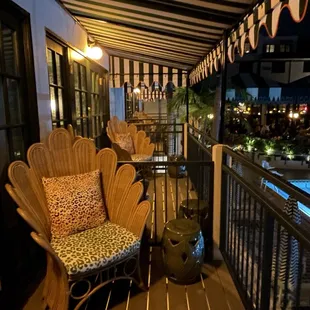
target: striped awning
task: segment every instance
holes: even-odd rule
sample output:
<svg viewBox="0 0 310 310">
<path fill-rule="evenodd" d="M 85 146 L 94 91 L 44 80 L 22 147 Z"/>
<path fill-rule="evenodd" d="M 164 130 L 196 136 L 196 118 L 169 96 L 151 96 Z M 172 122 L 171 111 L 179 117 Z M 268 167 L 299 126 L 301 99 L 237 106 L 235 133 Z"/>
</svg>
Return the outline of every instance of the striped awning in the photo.
<svg viewBox="0 0 310 310">
<path fill-rule="evenodd" d="M 241 58 L 244 54 L 245 41 L 248 41 L 253 49 L 257 48 L 260 29 L 261 27 L 265 27 L 267 33 L 270 38 L 276 37 L 281 12 L 284 8 L 288 8 L 292 18 L 296 22 L 301 22 L 306 14 L 308 4 L 308 0 L 265 0 L 254 8 L 252 12 L 245 17 L 239 24 L 229 35 L 227 39 L 227 48 L 228 58 L 230 62 L 234 62 L 236 48 Z M 191 84 L 195 84 L 205 78 L 210 74 L 212 74 L 213 69 L 218 70 L 219 62 L 223 60 L 222 54 L 223 50 L 223 41 L 221 41 L 216 48 L 212 49 L 209 53 L 192 71 L 190 75 L 190 80 Z"/>
<path fill-rule="evenodd" d="M 146 0 L 142 1 L 134 0 L 59 0 L 79 21 L 96 41 L 104 46 L 108 53 L 122 58 L 133 59 L 149 63 L 186 70 L 191 70 L 210 50 L 212 57 L 208 61 L 212 63 L 214 57 L 220 57 L 221 48 L 212 49 L 221 41 L 224 29 L 231 29 L 253 6 L 259 0 L 173 0 L 169 1 L 159 0 Z M 214 63 L 215 69 L 218 64 Z M 231 40 L 236 40 L 233 36 Z"/>
</svg>

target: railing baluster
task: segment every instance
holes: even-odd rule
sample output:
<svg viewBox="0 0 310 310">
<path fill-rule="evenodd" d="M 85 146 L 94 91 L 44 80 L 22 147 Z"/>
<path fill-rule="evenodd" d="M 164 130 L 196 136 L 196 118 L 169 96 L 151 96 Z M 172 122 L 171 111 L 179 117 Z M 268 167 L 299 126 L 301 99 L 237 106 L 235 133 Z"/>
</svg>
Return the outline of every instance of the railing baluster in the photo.
<svg viewBox="0 0 310 310">
<path fill-rule="evenodd" d="M 263 249 L 262 253 L 264 253 L 263 258 L 262 280 L 261 283 L 261 289 L 257 289 L 261 291 L 260 298 L 260 305 L 259 309 L 269 309 L 270 303 L 271 279 L 272 264 L 273 246 L 274 224 L 274 218 L 267 212 L 265 212 L 264 221 L 264 236 Z"/>
<path fill-rule="evenodd" d="M 279 261 L 280 245 L 281 225 L 277 222 L 277 228 L 276 247 L 276 253 L 274 259 L 274 267 L 275 265 L 274 277 L 273 292 L 274 290 L 273 299 L 273 309 L 276 309 L 278 296 L 277 297 L 278 291 L 278 284 L 279 266 Z"/>
<path fill-rule="evenodd" d="M 155 163 L 155 165 L 151 167 L 155 168 L 151 170 L 153 170 L 153 178 L 155 202 L 154 219 L 154 225 L 155 243 L 159 242 L 158 241 L 158 237 L 157 220 L 158 206 L 157 202 L 157 198 L 156 181 L 156 174 L 157 166 Z"/>
<path fill-rule="evenodd" d="M 242 222 L 243 228 L 242 245 L 242 257 L 241 274 L 241 282 L 244 286 L 244 257 L 245 251 L 244 253 L 245 247 L 245 228 L 246 208 L 246 193 L 244 189 L 242 187 L 243 197 L 243 217 Z"/>
<path fill-rule="evenodd" d="M 254 215 L 254 227 L 252 243 L 252 258 L 251 275 L 251 300 L 253 303 L 253 296 L 254 290 L 253 292 L 254 286 L 254 273 L 255 255 L 256 249 L 255 244 L 256 238 L 256 219 L 257 203 L 255 199 L 254 201 L 254 211 L 253 209 Z M 259 252 L 259 249 L 258 250 Z"/>
<path fill-rule="evenodd" d="M 249 196 L 248 211 L 247 228 L 247 247 L 246 252 L 247 250 L 246 267 L 246 272 L 245 287 L 246 291 L 248 290 L 249 268 L 249 261 L 250 245 L 250 241 L 251 223 L 251 216 L 252 198 L 253 197 Z M 247 295 L 248 297 L 248 294 Z"/>
<path fill-rule="evenodd" d="M 237 203 L 236 207 L 238 220 L 237 225 L 238 238 L 237 243 L 238 243 L 237 250 L 237 272 L 239 279 L 241 279 L 240 270 L 240 264 L 242 261 L 240 255 L 240 249 L 242 240 L 241 239 L 241 220 L 240 222 L 241 216 L 241 210 L 242 212 L 241 205 L 241 188 L 240 184 L 237 184 Z M 242 254 L 243 256 L 243 253 Z"/>
<path fill-rule="evenodd" d="M 229 206 L 228 204 L 229 212 L 230 229 L 229 244 L 230 248 L 229 249 L 229 253 L 230 259 L 232 262 L 232 258 L 233 240 L 233 212 L 232 208 L 233 204 L 233 181 L 231 176 L 229 176 Z"/>
<path fill-rule="evenodd" d="M 233 180 L 233 185 L 234 183 L 233 189 L 233 197 L 234 195 L 233 204 L 233 218 L 234 242 L 234 248 L 233 259 L 235 269 L 236 267 L 236 260 L 238 260 L 237 256 L 236 258 L 237 248 L 236 242 L 237 238 L 237 234 L 236 219 L 236 209 L 237 191 L 235 190 L 234 189 L 236 189 L 236 182 L 237 181 Z"/>
<path fill-rule="evenodd" d="M 259 306 L 261 297 L 260 294 L 261 276 L 261 268 L 262 270 L 261 262 L 262 264 L 261 260 L 263 251 L 262 250 L 262 239 L 263 229 L 262 224 L 264 216 L 263 208 L 260 204 L 260 213 L 259 220 L 260 218 L 259 225 L 260 225 L 259 232 L 259 236 L 258 255 L 258 260 L 257 275 L 256 294 L 256 308 L 259 309 L 261 308 Z"/>
</svg>

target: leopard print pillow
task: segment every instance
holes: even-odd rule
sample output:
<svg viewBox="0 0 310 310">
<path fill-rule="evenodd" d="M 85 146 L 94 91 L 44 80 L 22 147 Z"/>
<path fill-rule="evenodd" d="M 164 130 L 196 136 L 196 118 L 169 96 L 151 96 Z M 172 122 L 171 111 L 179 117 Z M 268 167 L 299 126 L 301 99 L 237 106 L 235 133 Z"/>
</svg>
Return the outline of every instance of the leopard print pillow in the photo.
<svg viewBox="0 0 310 310">
<path fill-rule="evenodd" d="M 135 153 L 134 146 L 134 144 L 131 136 L 130 133 L 124 134 L 120 134 L 116 133 L 116 142 L 121 148 L 125 150 L 131 155 Z"/>
<path fill-rule="evenodd" d="M 59 238 L 80 232 L 103 224 L 106 218 L 106 214 L 101 189 L 100 170 L 96 170 L 91 172 L 83 174 L 68 176 L 48 178 L 43 177 L 42 180 L 51 220 L 51 230 L 53 238 Z"/>
</svg>

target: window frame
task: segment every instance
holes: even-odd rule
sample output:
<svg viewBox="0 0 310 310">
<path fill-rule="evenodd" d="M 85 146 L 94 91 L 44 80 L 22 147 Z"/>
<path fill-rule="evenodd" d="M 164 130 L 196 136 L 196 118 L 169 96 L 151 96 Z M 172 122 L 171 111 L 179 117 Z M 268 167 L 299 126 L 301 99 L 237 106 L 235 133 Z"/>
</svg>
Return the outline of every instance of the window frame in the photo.
<svg viewBox="0 0 310 310">
<path fill-rule="evenodd" d="M 265 47 L 265 53 L 275 53 L 275 44 L 266 44 Z M 273 47 L 272 51 L 271 48 L 271 47 Z"/>
<path fill-rule="evenodd" d="M 109 119 L 109 86 L 108 71 L 104 68 L 94 61 L 80 54 L 78 50 L 57 36 L 47 29 L 47 38 L 53 41 L 64 49 L 64 65 L 63 67 L 64 71 L 65 95 L 63 99 L 64 104 L 63 109 L 66 114 L 65 118 L 65 128 L 68 124 L 72 124 L 75 134 L 80 134 L 84 137 L 95 139 L 101 135 L 101 131 Z M 99 80 L 101 81 L 101 85 L 99 85 L 99 107 L 100 125 L 93 135 L 93 125 L 94 119 L 92 115 L 91 103 L 92 97 L 92 88 L 91 77 L 92 71 L 99 74 Z M 86 86 L 84 90 L 75 87 L 75 74 L 74 63 L 85 67 Z M 80 105 L 80 109 L 82 113 L 82 93 L 85 93 L 86 107 L 86 112 L 84 116 L 81 113 L 79 117 L 77 114 L 75 94 L 79 91 Z M 82 129 L 84 120 L 86 122 L 87 130 Z M 81 123 L 80 132 L 78 129 L 78 123 L 79 119 Z"/>
<path fill-rule="evenodd" d="M 5 112 L 5 122 L 0 124 L 0 131 L 5 133 L 7 147 L 9 154 L 8 162 L 11 162 L 18 159 L 25 160 L 28 147 L 33 143 L 40 140 L 39 133 L 39 119 L 38 114 L 36 90 L 31 33 L 29 17 L 20 12 L 19 17 L 16 17 L 16 4 L 8 5 L 5 10 L 0 11 L 0 18 L 1 30 L 3 24 L 15 31 L 16 35 L 15 43 L 16 47 L 14 51 L 14 60 L 17 64 L 16 72 L 8 72 L 5 68 L 5 61 L 3 51 L 3 34 L 0 30 L 0 82 L 3 89 L 3 101 Z M 18 88 L 18 99 L 19 119 L 13 122 L 9 110 L 9 100 L 8 81 L 15 81 Z M 20 155 L 15 154 L 14 145 L 15 144 L 13 131 L 20 130 L 22 147 Z"/>
<path fill-rule="evenodd" d="M 65 103 L 70 101 L 68 78 L 69 76 L 66 69 L 68 68 L 67 63 L 68 62 L 67 55 L 67 47 L 58 40 L 47 33 L 46 40 L 46 53 L 47 65 L 48 63 L 48 51 L 51 50 L 52 52 L 53 61 L 55 58 L 55 63 L 52 63 L 53 67 L 53 78 L 56 83 L 50 83 L 50 73 L 48 67 L 49 91 L 49 97 L 51 102 L 51 88 L 56 89 L 55 96 L 55 105 L 56 119 L 53 121 L 52 110 L 51 106 L 51 119 L 53 128 L 58 127 L 67 127 L 67 125 L 71 123 L 71 111 L 70 107 Z M 61 70 L 60 74 L 62 82 L 62 85 L 58 85 L 57 71 L 56 64 L 56 57 L 57 53 L 61 58 Z M 63 116 L 64 117 L 60 118 L 59 109 L 59 90 L 62 90 L 62 102 Z"/>
</svg>

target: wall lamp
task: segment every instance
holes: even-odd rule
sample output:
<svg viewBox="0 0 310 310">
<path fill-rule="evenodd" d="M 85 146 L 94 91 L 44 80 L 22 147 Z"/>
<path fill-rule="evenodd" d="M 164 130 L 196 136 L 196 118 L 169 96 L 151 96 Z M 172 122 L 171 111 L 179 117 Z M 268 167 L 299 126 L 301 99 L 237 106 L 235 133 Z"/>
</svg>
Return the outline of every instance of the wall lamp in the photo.
<svg viewBox="0 0 310 310">
<path fill-rule="evenodd" d="M 87 57 L 88 57 L 94 60 L 98 60 L 102 58 L 103 54 L 103 53 L 102 49 L 98 46 L 96 45 L 95 41 L 91 40 L 88 37 L 88 45 L 86 49 L 86 53 Z"/>
</svg>

